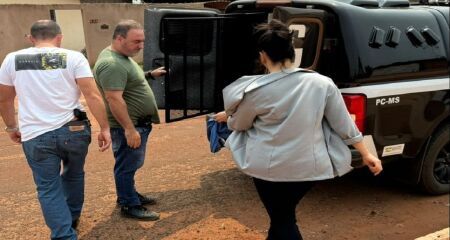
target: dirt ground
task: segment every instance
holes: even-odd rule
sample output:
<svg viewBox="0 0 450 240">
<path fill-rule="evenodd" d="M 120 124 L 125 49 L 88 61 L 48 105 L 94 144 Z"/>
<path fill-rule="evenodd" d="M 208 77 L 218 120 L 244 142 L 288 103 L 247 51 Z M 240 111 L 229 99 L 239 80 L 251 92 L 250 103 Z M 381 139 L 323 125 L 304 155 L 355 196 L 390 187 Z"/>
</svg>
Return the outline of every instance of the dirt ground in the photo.
<svg viewBox="0 0 450 240">
<path fill-rule="evenodd" d="M 218 239 L 259 240 L 265 239 L 269 222 L 268 217 L 258 197 L 250 178 L 236 169 L 228 150 L 222 150 L 216 155 L 210 153 L 206 137 L 204 116 L 175 123 L 155 125 L 149 140 L 146 163 L 136 176 L 137 187 L 140 192 L 157 196 L 159 203 L 150 209 L 161 213 L 161 220 L 154 222 L 142 222 L 120 217 L 120 211 L 115 204 L 115 190 L 112 171 L 114 161 L 110 150 L 101 154 L 96 148 L 95 137 L 85 166 L 86 174 L 85 203 L 79 227 L 79 237 L 84 240 L 93 239 L 149 239 L 154 240 L 167 239 Z M 342 240 L 353 239 L 362 240 L 410 240 L 449 227 L 449 195 L 429 196 L 418 193 L 409 187 L 395 182 L 385 176 L 373 178 L 363 169 L 351 173 L 342 178 L 320 182 L 309 192 L 299 206 L 297 215 L 303 236 L 307 240 Z M 49 231 L 45 225 L 37 199 L 31 172 L 27 164 L 20 145 L 13 144 L 2 131 L 0 138 L 0 239 L 48 239 Z M 94 125 L 93 132 L 97 133 L 99 128 Z"/>
</svg>

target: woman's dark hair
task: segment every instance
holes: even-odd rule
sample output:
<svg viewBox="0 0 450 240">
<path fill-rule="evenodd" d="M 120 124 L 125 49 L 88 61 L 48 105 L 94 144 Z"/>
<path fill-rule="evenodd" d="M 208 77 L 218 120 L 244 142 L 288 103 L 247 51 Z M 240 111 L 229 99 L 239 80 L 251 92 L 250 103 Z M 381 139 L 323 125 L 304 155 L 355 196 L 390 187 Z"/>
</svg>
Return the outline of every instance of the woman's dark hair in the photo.
<svg viewBox="0 0 450 240">
<path fill-rule="evenodd" d="M 286 25 L 278 20 L 272 20 L 268 23 L 260 24 L 257 27 L 256 25 L 254 34 L 256 41 L 256 48 L 258 52 L 263 51 L 268 55 L 273 62 L 283 62 L 287 59 L 294 61 L 295 57 L 295 53 L 292 40 L 293 33 L 289 29 Z"/>
</svg>

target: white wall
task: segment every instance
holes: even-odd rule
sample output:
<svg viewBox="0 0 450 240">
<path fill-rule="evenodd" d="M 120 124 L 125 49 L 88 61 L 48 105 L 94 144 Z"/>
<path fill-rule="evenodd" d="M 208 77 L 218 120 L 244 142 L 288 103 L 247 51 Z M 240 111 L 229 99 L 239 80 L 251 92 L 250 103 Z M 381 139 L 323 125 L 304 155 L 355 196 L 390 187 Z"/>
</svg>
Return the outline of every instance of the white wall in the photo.
<svg viewBox="0 0 450 240">
<path fill-rule="evenodd" d="M 85 47 L 85 38 L 84 34 L 82 17 L 81 10 L 55 10 L 56 21 L 60 26 L 62 30 L 63 38 L 61 47 L 74 50 L 79 51 Z"/>
</svg>

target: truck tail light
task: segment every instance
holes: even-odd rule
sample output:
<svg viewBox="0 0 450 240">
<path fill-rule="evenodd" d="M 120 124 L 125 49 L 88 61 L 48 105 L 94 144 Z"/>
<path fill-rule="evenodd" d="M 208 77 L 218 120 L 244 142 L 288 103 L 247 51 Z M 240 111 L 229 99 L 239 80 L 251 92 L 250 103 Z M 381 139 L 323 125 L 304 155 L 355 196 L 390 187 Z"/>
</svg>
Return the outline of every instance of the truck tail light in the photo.
<svg viewBox="0 0 450 240">
<path fill-rule="evenodd" d="M 363 133 L 364 133 L 364 126 L 366 111 L 366 97 L 363 95 L 353 95 L 343 94 L 343 98 L 347 108 L 352 118 L 355 122 L 359 130 Z"/>
</svg>

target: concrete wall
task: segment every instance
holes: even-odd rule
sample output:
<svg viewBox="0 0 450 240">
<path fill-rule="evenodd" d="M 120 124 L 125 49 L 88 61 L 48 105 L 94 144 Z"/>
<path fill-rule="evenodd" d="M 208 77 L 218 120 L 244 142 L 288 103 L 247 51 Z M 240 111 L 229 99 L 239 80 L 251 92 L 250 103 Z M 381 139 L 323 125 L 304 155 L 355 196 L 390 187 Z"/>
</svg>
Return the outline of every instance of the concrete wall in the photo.
<svg viewBox="0 0 450 240">
<path fill-rule="evenodd" d="M 19 0 L 0 0 L 0 5 L 3 4 L 35 4 L 39 5 L 56 4 L 79 4 L 80 2 L 80 0 L 25 0 L 27 1 Z"/>
<path fill-rule="evenodd" d="M 80 9 L 80 4 L 76 5 L 0 5 L 0 22 L 2 23 L 2 27 L 0 30 L 0 60 L 2 62 L 7 53 L 31 46 L 31 45 L 26 36 L 29 32 L 31 25 L 36 21 L 42 19 L 50 19 L 50 9 Z M 64 29 L 62 29 L 64 35 Z"/>
<path fill-rule="evenodd" d="M 62 30 L 63 34 L 63 39 L 61 47 L 65 48 L 79 51 L 85 48 L 85 37 L 84 33 L 82 15 L 81 10 L 77 9 L 78 10 L 55 10 L 55 15 L 57 23 L 59 24 Z"/>
<path fill-rule="evenodd" d="M 39 19 L 49 19 L 50 17 L 49 10 L 47 6 L 39 5 L 30 6 L 20 5 L 2 5 L 0 8 L 0 22 L 3 22 L 2 27 L 0 30 L 0 59 L 3 60 L 7 53 L 12 51 L 31 46 L 29 42 L 26 37 L 27 34 L 29 34 L 29 30 L 32 23 Z M 28 13 L 32 12 L 32 14 Z M 22 16 L 18 17 L 15 16 Z"/>
<path fill-rule="evenodd" d="M 86 42 L 86 48 L 88 59 L 91 64 L 94 64 L 97 57 L 101 50 L 110 44 L 115 24 L 122 19 L 133 19 L 143 24 L 143 12 L 146 6 L 142 5 L 122 4 L 111 4 L 83 4 L 81 6 L 84 18 L 83 24 L 85 32 Z M 142 54 L 140 54 L 134 58 L 138 61 L 142 61 Z"/>
</svg>

